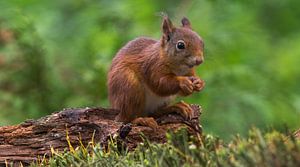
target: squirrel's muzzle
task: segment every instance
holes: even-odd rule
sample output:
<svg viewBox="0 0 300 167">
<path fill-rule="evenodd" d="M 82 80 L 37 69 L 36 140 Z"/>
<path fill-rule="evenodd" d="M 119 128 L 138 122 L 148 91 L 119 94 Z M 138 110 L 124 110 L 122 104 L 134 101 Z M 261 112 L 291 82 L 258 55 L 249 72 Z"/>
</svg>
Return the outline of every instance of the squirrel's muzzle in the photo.
<svg viewBox="0 0 300 167">
<path fill-rule="evenodd" d="M 199 65 L 203 63 L 203 58 L 201 57 L 195 57 L 195 65 Z"/>
</svg>

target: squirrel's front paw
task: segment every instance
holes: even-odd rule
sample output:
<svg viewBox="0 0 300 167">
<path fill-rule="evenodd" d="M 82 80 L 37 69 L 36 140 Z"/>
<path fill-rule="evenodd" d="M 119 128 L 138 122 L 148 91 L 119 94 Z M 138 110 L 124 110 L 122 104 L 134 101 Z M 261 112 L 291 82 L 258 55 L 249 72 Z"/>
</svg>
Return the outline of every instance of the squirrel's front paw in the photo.
<svg viewBox="0 0 300 167">
<path fill-rule="evenodd" d="M 178 77 L 179 83 L 180 89 L 181 87 L 181 91 L 184 95 L 188 95 L 192 94 L 194 87 L 194 85 L 192 81 L 187 77 Z"/>
<path fill-rule="evenodd" d="M 198 77 L 193 76 L 188 78 L 192 81 L 193 85 L 193 90 L 196 91 L 200 91 L 204 88 L 205 84 L 205 82 Z"/>
</svg>

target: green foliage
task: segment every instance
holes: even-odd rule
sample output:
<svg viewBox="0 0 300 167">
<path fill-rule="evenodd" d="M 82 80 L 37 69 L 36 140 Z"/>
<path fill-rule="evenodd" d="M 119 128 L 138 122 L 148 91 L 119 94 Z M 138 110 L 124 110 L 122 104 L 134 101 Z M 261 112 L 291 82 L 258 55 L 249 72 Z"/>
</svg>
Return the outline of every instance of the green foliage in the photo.
<svg viewBox="0 0 300 167">
<path fill-rule="evenodd" d="M 245 135 L 249 128 L 254 125 L 263 129 L 270 127 L 283 131 L 285 126 L 294 129 L 300 127 L 300 71 L 298 67 L 300 51 L 299 46 L 300 42 L 299 1 L 295 0 L 239 1 L 209 0 L 189 1 L 168 0 L 164 1 L 127 0 L 121 1 L 91 0 L 62 1 L 58 0 L 47 1 L 29 0 L 0 1 L 0 125 L 5 125 L 17 123 L 29 118 L 36 118 L 67 107 L 100 106 L 108 106 L 106 84 L 106 75 L 112 58 L 117 51 L 121 47 L 128 41 L 139 36 L 148 36 L 159 39 L 161 19 L 157 14 L 163 10 L 168 13 L 175 25 L 179 25 L 179 20 L 186 15 L 192 22 L 193 29 L 201 35 L 205 42 L 205 63 L 199 67 L 197 72 L 206 82 L 205 90 L 188 98 L 183 99 L 188 102 L 202 104 L 204 111 L 202 118 L 202 123 L 206 132 L 212 132 L 228 139 L 231 134 L 239 133 Z"/>
<path fill-rule="evenodd" d="M 252 129 L 247 138 L 242 138 L 238 136 L 234 137 L 229 143 L 225 143 L 220 139 L 211 135 L 207 135 L 203 136 L 201 145 L 196 139 L 189 139 L 185 130 L 181 130 L 175 134 L 168 134 L 168 142 L 165 144 L 159 144 L 149 143 L 146 139 L 143 144 L 139 145 L 135 151 L 131 152 L 119 152 L 115 143 L 113 141 L 107 150 L 105 150 L 98 145 L 93 146 L 92 142 L 88 147 L 81 146 L 70 152 L 66 151 L 63 153 L 53 152 L 53 157 L 40 163 L 32 164 L 32 166 L 49 166 L 53 167 L 58 166 L 129 166 L 170 166 L 174 167 L 179 166 L 288 166 L 300 166 L 300 141 L 289 135 L 285 135 L 276 131 L 263 134 L 257 129 Z"/>
</svg>

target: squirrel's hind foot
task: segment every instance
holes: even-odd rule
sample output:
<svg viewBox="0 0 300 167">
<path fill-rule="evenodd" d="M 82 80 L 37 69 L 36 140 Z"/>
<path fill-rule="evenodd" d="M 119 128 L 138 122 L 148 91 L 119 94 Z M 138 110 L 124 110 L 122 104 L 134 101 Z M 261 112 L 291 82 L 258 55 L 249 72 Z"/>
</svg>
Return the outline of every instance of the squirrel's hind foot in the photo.
<svg viewBox="0 0 300 167">
<path fill-rule="evenodd" d="M 158 128 L 158 124 L 157 123 L 153 117 L 139 117 L 135 119 L 131 122 L 134 124 L 138 125 L 147 126 L 154 130 L 156 130 Z"/>
</svg>

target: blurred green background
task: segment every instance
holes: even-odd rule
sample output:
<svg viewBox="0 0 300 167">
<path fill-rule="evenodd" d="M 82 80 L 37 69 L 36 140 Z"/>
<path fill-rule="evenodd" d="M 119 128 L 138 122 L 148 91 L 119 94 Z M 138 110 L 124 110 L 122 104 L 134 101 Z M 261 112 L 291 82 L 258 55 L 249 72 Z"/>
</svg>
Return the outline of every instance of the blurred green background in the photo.
<svg viewBox="0 0 300 167">
<path fill-rule="evenodd" d="M 54 0 L 50 1 L 30 0 L 1 0 L 0 5 L 0 125 L 9 125 L 18 123 L 30 118 L 38 118 L 67 107 L 108 106 L 106 83 L 106 76 L 111 60 L 118 49 L 131 39 L 140 36 L 148 36 L 159 39 L 160 35 L 161 17 L 158 16 L 161 11 L 168 13 L 174 24 L 179 25 L 180 19 L 186 15 L 192 23 L 193 29 L 201 35 L 205 42 L 205 51 L 206 61 L 198 69 L 198 75 L 206 81 L 206 88 L 200 93 L 196 93 L 184 100 L 188 102 L 201 104 L 203 108 L 202 123 L 205 132 L 214 134 L 227 138 L 236 133 L 245 134 L 252 125 L 266 130 L 272 128 L 283 131 L 287 128 L 291 130 L 300 128 L 300 0 L 294 0 L 285 1 L 279 0 L 252 1 L 248 0 L 241 1 L 209 0 L 189 1 L 169 0 L 165 1 L 127 0 L 120 1 L 106 0 L 73 0 L 68 1 Z"/>
</svg>

